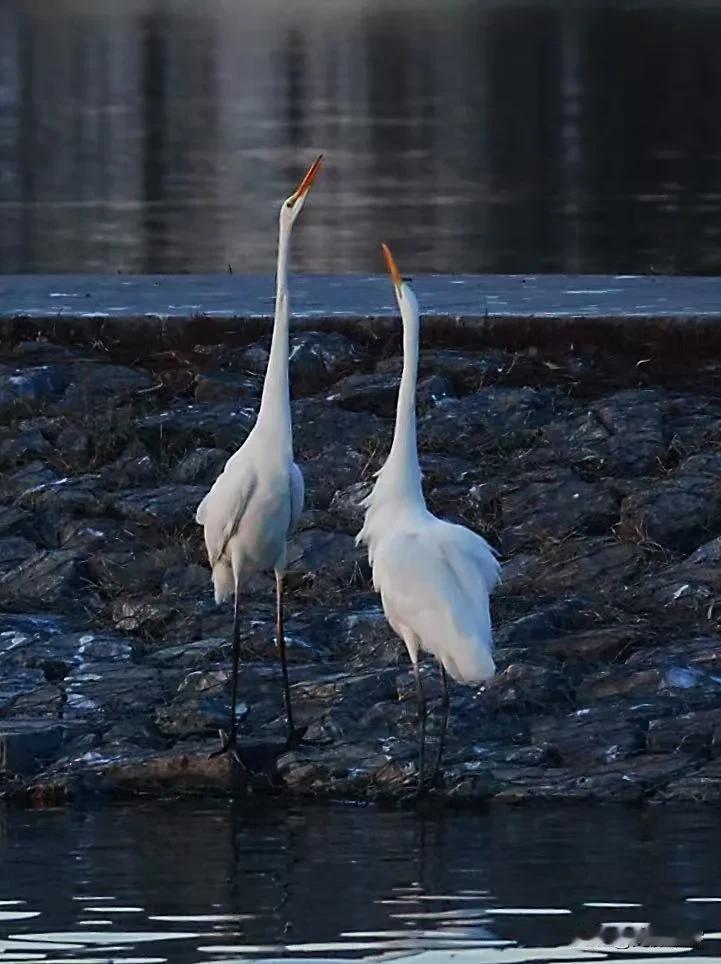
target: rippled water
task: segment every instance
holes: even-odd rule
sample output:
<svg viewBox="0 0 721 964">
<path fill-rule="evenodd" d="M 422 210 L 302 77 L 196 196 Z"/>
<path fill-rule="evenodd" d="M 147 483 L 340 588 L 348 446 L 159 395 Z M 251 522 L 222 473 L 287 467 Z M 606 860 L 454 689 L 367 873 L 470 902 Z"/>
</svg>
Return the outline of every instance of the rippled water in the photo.
<svg viewBox="0 0 721 964">
<path fill-rule="evenodd" d="M 216 271 L 267 272 L 272 268 L 277 205 L 316 152 L 326 151 L 327 163 L 299 232 L 294 260 L 297 270 L 334 273 L 379 271 L 378 240 L 394 241 L 396 254 L 414 272 L 637 272 L 716 273 L 721 267 L 721 109 L 720 6 L 695 0 L 627 2 L 623 0 L 535 0 L 297 0 L 4 0 L 0 5 L 0 272 Z"/>
<path fill-rule="evenodd" d="M 185 803 L 106 807 L 96 811 L 2 811 L 0 854 L 0 962 L 39 961 L 204 961 L 272 957 L 355 957 L 443 948 L 483 950 L 473 962 L 518 960 L 521 948 L 543 947 L 532 959 L 577 959 L 584 954 L 573 941 L 597 938 L 604 924 L 607 938 L 614 923 L 651 924 L 657 939 L 687 940 L 705 931 L 704 954 L 721 950 L 721 871 L 717 855 L 721 815 L 710 810 L 549 809 L 492 808 L 477 812 L 428 816 L 363 808 L 273 809 Z"/>
</svg>

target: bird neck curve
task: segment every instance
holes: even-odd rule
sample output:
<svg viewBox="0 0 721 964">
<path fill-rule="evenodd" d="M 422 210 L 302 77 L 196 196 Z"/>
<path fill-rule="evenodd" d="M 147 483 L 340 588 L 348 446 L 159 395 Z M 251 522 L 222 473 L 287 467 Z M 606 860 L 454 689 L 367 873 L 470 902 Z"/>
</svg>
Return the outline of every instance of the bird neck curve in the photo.
<svg viewBox="0 0 721 964">
<path fill-rule="evenodd" d="M 422 478 L 418 459 L 416 421 L 416 394 L 419 346 L 419 314 L 414 295 L 404 285 L 405 291 L 399 302 L 403 326 L 403 367 L 399 390 L 393 441 L 389 455 L 378 477 L 384 493 L 398 495 L 407 506 L 426 507 L 422 489 Z"/>
<path fill-rule="evenodd" d="M 292 452 L 292 440 L 289 377 L 289 314 L 288 269 L 291 233 L 290 226 L 281 219 L 279 233 L 277 264 L 275 312 L 271 345 L 258 416 L 256 425 L 277 437 L 278 442 Z"/>
</svg>

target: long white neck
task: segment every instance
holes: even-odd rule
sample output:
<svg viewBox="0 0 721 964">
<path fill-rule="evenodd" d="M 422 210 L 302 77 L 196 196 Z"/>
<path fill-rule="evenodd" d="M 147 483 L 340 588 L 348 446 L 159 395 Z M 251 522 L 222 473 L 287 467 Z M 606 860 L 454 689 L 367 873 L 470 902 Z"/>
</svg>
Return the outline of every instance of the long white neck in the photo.
<svg viewBox="0 0 721 964">
<path fill-rule="evenodd" d="M 257 425 L 270 433 L 278 443 L 292 452 L 292 433 L 288 366 L 289 362 L 289 320 L 288 267 L 290 247 L 290 227 L 281 219 L 279 235 L 277 267 L 275 314 L 271 346 L 258 416 Z"/>
<path fill-rule="evenodd" d="M 406 502 L 425 506 L 422 488 L 422 480 L 417 451 L 416 414 L 416 392 L 419 346 L 419 313 L 414 294 L 404 285 L 403 295 L 399 300 L 403 326 L 403 342 L 404 360 L 398 398 L 394 436 L 389 456 L 380 474 L 379 481 L 382 485 L 384 495 L 398 495 Z"/>
</svg>

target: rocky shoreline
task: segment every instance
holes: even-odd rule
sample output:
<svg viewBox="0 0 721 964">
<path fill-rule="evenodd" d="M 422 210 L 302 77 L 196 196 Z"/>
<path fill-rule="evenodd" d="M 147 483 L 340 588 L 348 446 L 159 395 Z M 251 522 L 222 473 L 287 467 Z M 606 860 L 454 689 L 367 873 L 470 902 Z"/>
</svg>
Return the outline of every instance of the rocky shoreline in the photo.
<svg viewBox="0 0 721 964">
<path fill-rule="evenodd" d="M 0 358 L 0 792 L 37 805 L 99 794 L 266 793 L 315 798 L 402 801 L 415 775 L 415 701 L 407 656 L 383 619 L 362 552 L 354 547 L 362 498 L 389 445 L 400 366 L 398 335 L 387 326 L 326 324 L 293 335 L 292 376 L 297 457 L 306 478 L 306 513 L 291 546 L 287 622 L 294 704 L 308 743 L 286 753 L 273 627 L 272 579 L 256 578 L 244 594 L 241 732 L 252 772 L 235 773 L 224 758 L 209 759 L 228 709 L 230 608 L 214 605 L 195 506 L 252 423 L 267 357 L 267 324 L 234 331 L 233 338 L 164 344 L 29 340 L 31 321 L 5 329 Z M 419 437 L 428 503 L 435 512 L 473 526 L 500 549 L 505 581 L 493 601 L 499 675 L 484 688 L 454 687 L 441 800 L 468 805 L 482 800 L 721 801 L 721 400 L 718 363 L 700 338 L 683 354 L 676 342 L 648 355 L 605 341 L 603 325 L 595 339 L 488 347 L 462 331 L 426 340 L 421 362 Z M 438 689 L 434 664 L 426 665 L 431 740 Z"/>
</svg>

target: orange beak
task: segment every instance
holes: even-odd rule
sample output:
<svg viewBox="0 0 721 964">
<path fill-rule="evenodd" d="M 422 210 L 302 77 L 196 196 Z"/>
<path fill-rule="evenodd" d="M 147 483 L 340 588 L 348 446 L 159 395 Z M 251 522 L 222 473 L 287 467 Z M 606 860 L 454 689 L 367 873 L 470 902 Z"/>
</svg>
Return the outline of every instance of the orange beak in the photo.
<svg viewBox="0 0 721 964">
<path fill-rule="evenodd" d="M 291 196 L 289 200 L 291 207 L 302 197 L 307 193 L 316 177 L 320 167 L 323 155 L 321 153 L 312 164 L 304 176 L 295 192 Z"/>
<path fill-rule="evenodd" d="M 384 255 L 388 270 L 391 276 L 394 286 L 399 289 L 403 282 L 403 281 L 392 254 L 387 244 L 383 243 L 382 242 L 381 247 Z"/>
</svg>

